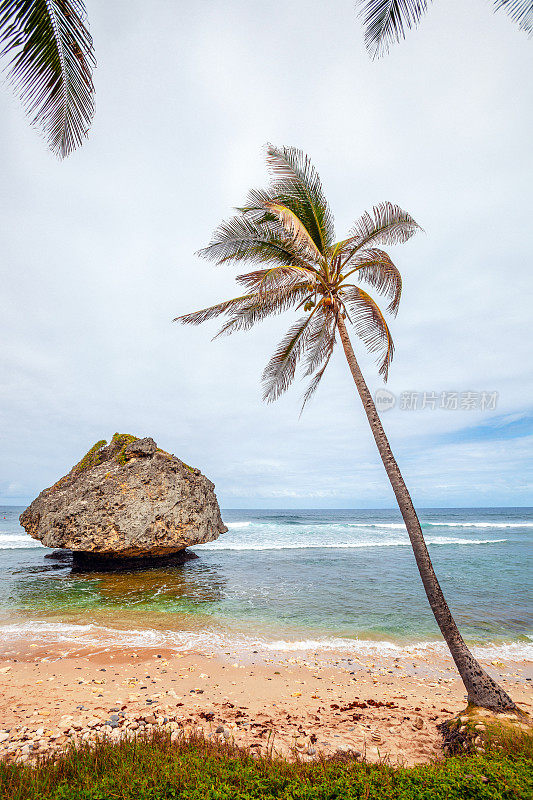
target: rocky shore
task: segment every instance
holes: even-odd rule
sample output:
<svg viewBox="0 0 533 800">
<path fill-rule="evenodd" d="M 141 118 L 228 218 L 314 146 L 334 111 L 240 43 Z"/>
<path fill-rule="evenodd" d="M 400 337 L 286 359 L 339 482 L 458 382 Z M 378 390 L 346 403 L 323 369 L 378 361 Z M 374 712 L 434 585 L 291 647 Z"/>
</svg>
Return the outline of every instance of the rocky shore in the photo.
<svg viewBox="0 0 533 800">
<path fill-rule="evenodd" d="M 253 655 L 250 660 L 221 658 L 213 654 L 137 651 L 120 651 L 71 655 L 43 651 L 32 656 L 3 658 L 0 669 L 0 758 L 26 761 L 63 751 L 70 743 L 93 742 L 104 737 L 117 741 L 165 727 L 174 739 L 192 731 L 247 747 L 259 753 L 272 752 L 287 758 L 299 757 L 309 760 L 338 751 L 355 753 L 371 761 L 387 758 L 391 763 L 412 764 L 426 762 L 442 754 L 442 736 L 438 725 L 461 713 L 465 706 L 463 688 L 449 662 L 397 658 L 375 662 L 343 659 L 322 661 L 317 655 L 299 658 Z M 498 677 L 525 711 L 532 712 L 530 666 L 514 664 L 497 669 Z"/>
</svg>

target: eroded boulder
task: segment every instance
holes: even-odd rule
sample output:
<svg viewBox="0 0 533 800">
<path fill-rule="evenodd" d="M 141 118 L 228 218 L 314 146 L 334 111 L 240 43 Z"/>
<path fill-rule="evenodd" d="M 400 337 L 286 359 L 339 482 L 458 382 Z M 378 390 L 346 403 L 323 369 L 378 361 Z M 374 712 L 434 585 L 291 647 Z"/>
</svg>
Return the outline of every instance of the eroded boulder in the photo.
<svg viewBox="0 0 533 800">
<path fill-rule="evenodd" d="M 213 483 L 198 470 L 187 465 L 175 456 L 159 449 L 152 438 L 139 438 L 125 434 L 115 434 L 109 444 L 104 440 L 97 442 L 70 472 L 40 494 L 22 514 L 19 521 L 28 533 L 48 547 L 66 549 L 95 556 L 117 558 L 139 558 L 167 556 L 183 551 L 186 547 L 214 540 L 227 530 L 222 521 Z"/>
</svg>

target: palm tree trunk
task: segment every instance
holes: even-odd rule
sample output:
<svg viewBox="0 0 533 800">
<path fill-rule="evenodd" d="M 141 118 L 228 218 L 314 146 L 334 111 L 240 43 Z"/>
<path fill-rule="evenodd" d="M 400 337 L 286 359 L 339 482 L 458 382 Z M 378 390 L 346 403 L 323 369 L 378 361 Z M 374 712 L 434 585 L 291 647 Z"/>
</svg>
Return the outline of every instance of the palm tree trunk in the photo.
<svg viewBox="0 0 533 800">
<path fill-rule="evenodd" d="M 397 500 L 410 539 L 418 569 L 433 613 L 466 688 L 469 703 L 496 711 L 516 710 L 515 704 L 503 689 L 485 672 L 469 650 L 460 634 L 446 601 L 434 571 L 424 539 L 418 517 L 409 493 L 391 449 L 372 398 L 356 359 L 353 350 L 343 318 L 338 313 L 337 322 L 340 336 L 349 367 L 358 391 L 382 460 Z"/>
</svg>

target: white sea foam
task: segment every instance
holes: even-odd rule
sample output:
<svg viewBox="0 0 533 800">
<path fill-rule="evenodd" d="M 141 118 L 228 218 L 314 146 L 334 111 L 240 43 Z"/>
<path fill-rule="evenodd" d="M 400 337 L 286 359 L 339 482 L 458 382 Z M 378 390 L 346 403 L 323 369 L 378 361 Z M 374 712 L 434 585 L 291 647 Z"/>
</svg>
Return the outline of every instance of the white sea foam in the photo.
<svg viewBox="0 0 533 800">
<path fill-rule="evenodd" d="M 492 528 L 513 528 L 517 527 L 524 528 L 533 528 L 533 522 L 507 522 L 503 523 L 489 522 L 428 522 L 423 525 L 442 527 L 457 527 Z"/>
<path fill-rule="evenodd" d="M 228 542 L 224 540 L 197 545 L 193 549 L 221 551 L 227 550 L 236 551 L 294 550 L 299 549 L 356 549 L 378 547 L 410 546 L 409 539 L 391 539 L 384 541 L 373 541 L 365 540 L 356 542 L 350 541 L 339 541 L 323 543 L 307 540 L 303 540 L 299 542 L 282 543 L 264 542 Z M 499 543 L 509 541 L 505 539 L 464 539 L 445 537 L 435 539 L 426 539 L 427 545 L 479 545 Z"/>
<path fill-rule="evenodd" d="M 302 538 L 296 542 L 292 536 L 292 542 L 274 541 L 258 541 L 230 542 L 225 538 L 212 542 L 198 545 L 193 549 L 212 550 L 251 551 L 305 549 L 353 549 L 379 547 L 408 546 L 410 541 L 406 538 L 393 538 L 385 540 L 373 540 L 365 539 L 357 541 L 338 539 L 334 541 L 320 541 L 316 539 Z M 24 549 L 43 548 L 43 544 L 26 535 L 2 534 L 0 538 L 0 550 L 7 549 Z M 437 538 L 426 538 L 426 544 L 431 545 L 480 545 L 507 542 L 506 538 L 488 539 L 467 539 L 448 537 L 441 537 Z M 236 523 L 231 525 L 236 528 Z"/>
<path fill-rule="evenodd" d="M 234 522 L 227 522 L 225 523 L 228 528 L 233 529 L 239 529 L 248 527 L 252 524 L 251 523 L 250 521 L 238 521 Z"/>
<path fill-rule="evenodd" d="M 90 647 L 102 651 L 120 647 L 133 648 L 167 648 L 177 652 L 202 649 L 218 652 L 248 653 L 252 650 L 267 653 L 317 653 L 333 651 L 345 657 L 366 655 L 383 656 L 399 655 L 415 657 L 425 654 L 447 655 L 448 651 L 444 642 L 435 641 L 400 644 L 389 641 L 377 641 L 336 637 L 295 640 L 269 640 L 262 637 L 254 638 L 244 635 L 232 635 L 218 630 L 198 631 L 182 631 L 147 629 L 116 629 L 93 624 L 79 625 L 36 621 L 31 623 L 11 624 L 0 626 L 0 641 L 5 645 L 20 646 L 20 642 L 53 643 L 80 648 Z M 499 643 L 471 647 L 475 657 L 486 660 L 497 659 L 503 661 L 533 661 L 533 643 L 521 642 Z"/>
<path fill-rule="evenodd" d="M 28 535 L 22 534 L 0 534 L 0 549 L 20 549 L 41 548 L 44 546 L 39 542 L 32 538 Z"/>
</svg>

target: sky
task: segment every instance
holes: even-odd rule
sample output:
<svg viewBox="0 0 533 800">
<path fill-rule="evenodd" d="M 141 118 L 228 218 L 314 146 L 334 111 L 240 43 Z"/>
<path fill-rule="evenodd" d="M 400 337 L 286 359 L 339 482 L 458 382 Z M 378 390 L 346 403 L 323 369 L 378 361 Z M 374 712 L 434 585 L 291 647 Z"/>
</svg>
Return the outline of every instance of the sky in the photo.
<svg viewBox="0 0 533 800">
<path fill-rule="evenodd" d="M 86 1 L 98 62 L 95 76 L 97 112 L 87 143 L 66 160 L 59 163 L 27 121 L 10 89 L 0 86 L 0 192 L 2 296 L 0 367 L 0 503 L 24 505 L 71 468 L 94 442 L 120 431 L 153 437 L 160 446 L 199 468 L 214 482 L 222 508 L 391 508 L 395 501 L 340 347 L 313 401 L 299 418 L 303 382 L 271 406 L 261 402 L 260 374 L 276 344 L 296 317 L 290 313 L 243 333 L 211 342 L 216 322 L 195 328 L 176 325 L 172 318 L 237 294 L 235 266 L 218 267 L 194 255 L 252 187 L 266 186 L 265 143 L 296 146 L 308 153 L 320 173 L 340 239 L 362 212 L 387 199 L 409 210 L 425 231 L 389 251 L 405 280 L 399 315 L 391 323 L 396 349 L 387 387 L 396 403 L 381 416 L 413 499 L 419 507 L 533 506 L 531 487 L 532 400 L 531 337 L 532 88 L 533 44 L 504 14 L 494 14 L 487 0 L 435 2 L 417 30 L 378 62 L 368 58 L 352 0 L 263 2 L 202 0 L 195 2 Z M 372 392 L 384 387 L 374 362 L 356 340 L 354 346 Z M 440 409 L 442 392 L 452 407 Z"/>
</svg>

